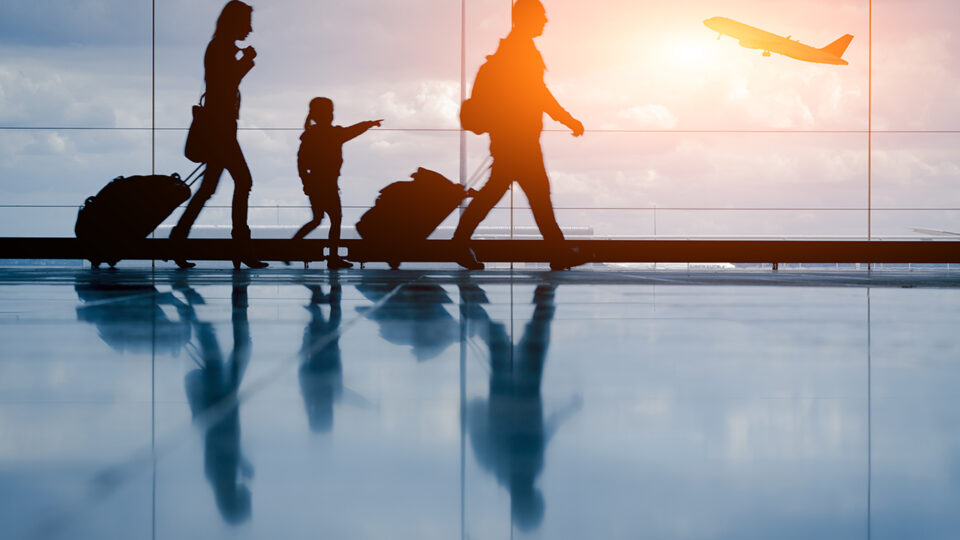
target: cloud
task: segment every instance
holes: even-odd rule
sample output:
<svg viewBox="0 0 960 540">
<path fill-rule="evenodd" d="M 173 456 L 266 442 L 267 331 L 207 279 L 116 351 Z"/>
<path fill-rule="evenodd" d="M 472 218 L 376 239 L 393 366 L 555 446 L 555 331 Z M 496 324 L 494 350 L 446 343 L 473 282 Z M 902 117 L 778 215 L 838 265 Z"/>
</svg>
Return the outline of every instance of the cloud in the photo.
<svg viewBox="0 0 960 540">
<path fill-rule="evenodd" d="M 621 0 L 603 0 L 591 6 L 557 0 L 548 4 L 549 25 L 537 42 L 548 66 L 547 80 L 558 100 L 590 129 L 764 130 L 768 129 L 863 130 L 867 121 L 866 14 L 863 2 L 761 3 L 743 0 L 726 4 L 719 14 L 715 3 L 703 1 L 654 6 Z M 362 0 L 335 4 L 300 1 L 254 3 L 254 31 L 249 42 L 258 48 L 257 65 L 244 81 L 241 126 L 271 130 L 241 132 L 241 142 L 254 174 L 253 201 L 303 202 L 293 158 L 309 98 L 322 94 L 335 99 L 337 124 L 385 117 L 385 128 L 456 129 L 459 100 L 459 3 L 437 0 L 421 0 L 399 3 Z M 546 133 L 543 142 L 557 203 L 572 206 L 653 206 L 864 205 L 867 143 L 862 135 L 638 134 L 590 133 L 578 140 L 565 133 Z M 52 8 L 48 2 L 11 1 L 0 6 L 0 124 L 144 128 L 150 125 L 149 5 L 96 1 Z M 932 0 L 915 10 L 888 3 L 875 6 L 874 127 L 951 130 L 960 116 L 952 3 Z M 81 201 L 115 175 L 147 172 L 151 161 L 150 132 L 5 132 L 0 135 L 0 192 L 22 202 Z M 202 87 L 202 55 L 223 2 L 172 0 L 157 6 L 156 122 L 163 128 L 185 128 Z M 345 147 L 343 196 L 353 204 L 372 204 L 378 189 L 424 165 L 458 177 L 459 132 L 373 131 Z M 891 148 L 875 137 L 874 184 L 885 205 L 946 202 L 954 198 L 958 159 L 953 138 L 904 136 Z M 725 15 L 800 38 L 813 45 L 827 43 L 845 31 L 856 34 L 845 67 L 807 65 L 782 57 L 764 58 L 727 40 L 719 41 L 701 22 L 707 15 Z M 479 0 L 468 5 L 467 83 L 507 30 L 508 7 L 495 0 Z M 687 217 L 683 230 L 732 230 L 750 226 L 778 233 L 810 229 L 792 217 L 703 213 Z M 184 131 L 158 131 L 155 156 L 158 170 L 188 172 L 192 166 L 182 157 Z M 637 214 L 595 212 L 569 217 L 608 232 L 637 229 Z M 487 155 L 487 137 L 467 136 L 470 171 Z M 849 221 L 824 219 L 817 231 L 847 230 Z M 229 178 L 216 199 L 229 205 Z M 60 227 L 69 235 L 72 219 Z M 563 129 L 547 118 L 548 129 Z"/>
<path fill-rule="evenodd" d="M 677 119 L 666 106 L 656 104 L 646 104 L 619 110 L 618 117 L 628 120 L 638 129 L 646 128 L 651 129 L 671 129 L 677 126 Z"/>
<path fill-rule="evenodd" d="M 459 128 L 459 85 L 449 81 L 427 81 L 402 89 L 400 93 L 393 91 L 386 91 L 378 97 L 377 104 L 369 109 L 372 115 L 382 115 L 392 126 L 417 128 Z"/>
<path fill-rule="evenodd" d="M 65 2 L 54 0 L 5 0 L 0 6 L 0 45 L 24 45 L 42 47 L 85 46 L 127 46 L 134 44 L 149 46 L 151 31 L 151 4 L 147 2 L 130 2 L 119 0 L 87 0 L 75 2 Z"/>
</svg>

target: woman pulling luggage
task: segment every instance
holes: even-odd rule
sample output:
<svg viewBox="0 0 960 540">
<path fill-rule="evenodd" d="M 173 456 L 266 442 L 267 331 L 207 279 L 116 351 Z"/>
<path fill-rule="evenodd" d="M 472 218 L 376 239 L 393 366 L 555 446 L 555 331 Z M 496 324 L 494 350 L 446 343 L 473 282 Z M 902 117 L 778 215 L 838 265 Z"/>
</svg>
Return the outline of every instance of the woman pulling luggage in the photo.
<svg viewBox="0 0 960 540">
<path fill-rule="evenodd" d="M 233 238 L 244 244 L 238 252 L 242 254 L 232 260 L 236 269 L 242 263 L 251 268 L 265 268 L 267 263 L 257 260 L 249 250 L 250 230 L 247 224 L 248 200 L 252 184 L 252 177 L 237 139 L 237 127 L 240 105 L 239 85 L 244 76 L 253 68 L 256 51 L 251 45 L 240 50 L 235 42 L 244 40 L 252 31 L 252 7 L 238 0 L 229 0 L 217 20 L 215 32 L 204 54 L 205 89 L 204 116 L 209 130 L 207 167 L 200 185 L 177 224 L 171 231 L 170 239 L 185 239 L 204 205 L 214 193 L 225 168 L 234 180 L 234 191 L 232 205 Z M 180 268 L 191 268 L 196 264 L 180 258 L 174 260 Z M 242 53 L 238 60 L 237 53 Z"/>
</svg>

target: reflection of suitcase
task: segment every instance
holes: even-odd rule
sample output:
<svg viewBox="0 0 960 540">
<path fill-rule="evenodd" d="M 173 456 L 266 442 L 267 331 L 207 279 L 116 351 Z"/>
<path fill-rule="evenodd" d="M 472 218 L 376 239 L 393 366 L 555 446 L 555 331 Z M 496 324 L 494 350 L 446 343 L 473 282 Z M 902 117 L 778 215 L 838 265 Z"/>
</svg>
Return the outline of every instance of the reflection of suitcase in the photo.
<svg viewBox="0 0 960 540">
<path fill-rule="evenodd" d="M 75 229 L 76 237 L 84 242 L 84 249 L 95 268 L 103 261 L 113 267 L 119 259 L 117 252 L 128 242 L 145 238 L 179 206 L 191 196 L 190 186 L 175 173 L 169 176 L 162 175 L 119 177 L 107 184 L 98 194 L 87 199 L 79 211 Z M 197 167 L 188 178 L 194 177 L 201 167 Z"/>
<path fill-rule="evenodd" d="M 463 187 L 452 182 L 438 173 L 420 167 L 412 176 L 412 181 L 395 182 L 382 189 L 373 207 L 364 214 L 356 225 L 356 230 L 363 239 L 379 243 L 398 243 L 425 240 L 436 228 L 468 195 L 468 191 Z"/>
</svg>

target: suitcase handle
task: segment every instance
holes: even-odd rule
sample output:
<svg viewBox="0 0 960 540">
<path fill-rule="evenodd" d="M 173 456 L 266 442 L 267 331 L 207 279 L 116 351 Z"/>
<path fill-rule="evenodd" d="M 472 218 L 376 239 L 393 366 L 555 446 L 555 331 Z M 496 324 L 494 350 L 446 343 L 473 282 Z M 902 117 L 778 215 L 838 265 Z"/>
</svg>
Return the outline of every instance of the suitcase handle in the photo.
<svg viewBox="0 0 960 540">
<path fill-rule="evenodd" d="M 205 163 L 200 163 L 184 180 L 188 187 L 190 187 L 202 176 L 202 172 L 198 175 L 198 171 L 206 165 Z"/>
<path fill-rule="evenodd" d="M 469 178 L 464 186 L 468 191 L 474 188 L 472 187 L 477 184 L 484 174 L 486 170 L 492 168 L 492 156 L 487 156 L 481 164 Z"/>
</svg>

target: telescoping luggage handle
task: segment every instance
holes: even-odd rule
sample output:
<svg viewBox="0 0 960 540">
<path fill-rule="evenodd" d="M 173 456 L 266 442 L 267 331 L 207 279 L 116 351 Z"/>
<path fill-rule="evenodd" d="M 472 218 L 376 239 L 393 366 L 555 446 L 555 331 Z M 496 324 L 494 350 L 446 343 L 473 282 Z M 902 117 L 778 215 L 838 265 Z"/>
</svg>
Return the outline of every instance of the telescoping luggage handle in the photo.
<svg viewBox="0 0 960 540">
<path fill-rule="evenodd" d="M 468 190 L 472 189 L 481 179 L 484 175 L 486 171 L 492 168 L 492 156 L 488 155 L 478 168 L 477 168 L 464 185 L 464 187 Z"/>
<path fill-rule="evenodd" d="M 189 188 L 199 179 L 203 176 L 203 171 L 200 170 L 207 164 L 201 163 L 183 180 Z"/>
</svg>

